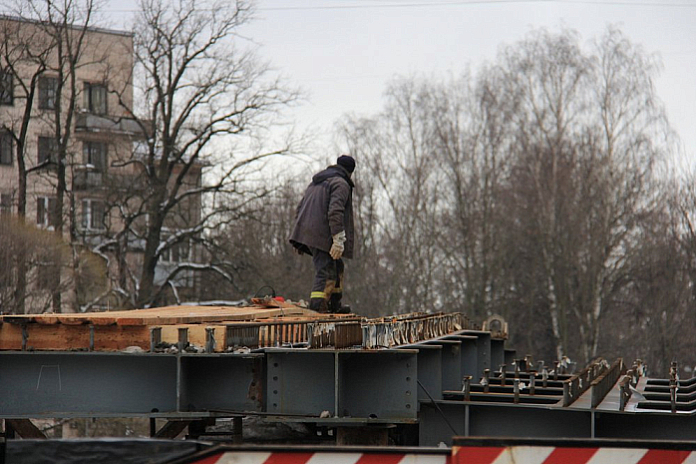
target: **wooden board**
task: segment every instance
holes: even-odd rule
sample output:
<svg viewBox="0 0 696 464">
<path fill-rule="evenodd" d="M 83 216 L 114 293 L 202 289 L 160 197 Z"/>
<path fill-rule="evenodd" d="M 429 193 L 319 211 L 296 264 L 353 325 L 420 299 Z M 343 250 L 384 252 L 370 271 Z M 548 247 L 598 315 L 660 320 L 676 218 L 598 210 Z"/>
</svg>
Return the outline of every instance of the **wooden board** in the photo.
<svg viewBox="0 0 696 464">
<path fill-rule="evenodd" d="M 133 326 L 177 324 L 251 320 L 281 316 L 310 316 L 318 314 L 313 311 L 293 305 L 288 305 L 284 307 L 273 307 L 253 306 L 249 307 L 205 306 L 176 306 L 126 311 L 98 312 L 89 313 L 8 315 L 0 316 L 0 321 L 18 324 L 35 323 L 49 325 L 61 324 L 72 325 L 90 324 L 95 325 L 110 325 Z"/>
<path fill-rule="evenodd" d="M 27 334 L 27 350 L 88 350 L 90 342 L 90 332 L 89 327 L 58 324 L 52 325 L 32 324 L 26 326 Z M 150 332 L 148 327 L 142 326 L 113 326 L 105 327 L 95 326 L 94 333 L 94 351 L 119 351 L 131 346 L 138 346 L 145 350 L 149 350 L 150 340 Z M 0 328 L 0 350 L 22 350 L 22 327 L 14 324 L 2 324 Z"/>
<path fill-rule="evenodd" d="M 37 314 L 0 316 L 0 350 L 67 350 L 90 350 L 90 335 L 93 329 L 94 342 L 93 351 L 117 351 L 136 346 L 149 352 L 151 340 L 151 328 L 161 327 L 161 341 L 173 345 L 178 345 L 180 328 L 187 328 L 189 342 L 201 348 L 206 347 L 206 328 L 213 328 L 216 344 L 214 351 L 223 352 L 225 348 L 227 326 L 270 324 L 272 328 L 264 329 L 261 337 L 267 342 L 273 338 L 273 333 L 280 331 L 287 337 L 290 333 L 299 333 L 304 329 L 302 323 L 317 320 L 335 320 L 354 319 L 359 316 L 348 314 L 322 314 L 283 302 L 265 302 L 261 304 L 245 307 L 211 306 L 176 306 L 139 310 L 85 313 L 77 314 Z M 23 343 L 22 330 L 27 333 L 27 340 Z M 273 329 L 275 323 L 283 324 Z M 293 322 L 298 325 L 290 327 Z"/>
</svg>

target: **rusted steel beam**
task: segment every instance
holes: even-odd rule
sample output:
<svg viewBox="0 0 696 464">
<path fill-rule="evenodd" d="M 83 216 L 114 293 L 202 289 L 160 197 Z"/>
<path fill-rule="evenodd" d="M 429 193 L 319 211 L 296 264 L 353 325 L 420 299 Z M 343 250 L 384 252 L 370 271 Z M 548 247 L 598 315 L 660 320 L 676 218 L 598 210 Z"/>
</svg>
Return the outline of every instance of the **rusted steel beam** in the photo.
<svg viewBox="0 0 696 464">
<path fill-rule="evenodd" d="M 563 382 L 563 407 L 569 406 L 579 398 L 591 385 L 594 380 L 610 368 L 609 364 L 604 359 L 598 358 L 591 363 L 584 369 Z"/>
<path fill-rule="evenodd" d="M 626 368 L 621 357 L 614 361 L 611 367 L 595 379 L 591 384 L 592 391 L 591 406 L 592 408 L 596 408 L 613 387 L 621 375 L 625 374 Z"/>
</svg>

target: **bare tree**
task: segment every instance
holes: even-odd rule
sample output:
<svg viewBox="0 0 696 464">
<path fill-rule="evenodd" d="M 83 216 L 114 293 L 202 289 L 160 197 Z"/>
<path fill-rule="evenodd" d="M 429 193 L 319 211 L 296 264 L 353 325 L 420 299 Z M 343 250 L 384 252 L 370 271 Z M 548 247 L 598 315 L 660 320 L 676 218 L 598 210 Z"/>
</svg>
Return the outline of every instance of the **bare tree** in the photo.
<svg viewBox="0 0 696 464">
<path fill-rule="evenodd" d="M 666 205 L 656 178 L 669 147 L 665 141 L 669 130 L 652 83 L 658 69 L 654 59 L 612 27 L 590 49 L 582 47 L 577 33 L 565 29 L 559 33 L 535 31 L 524 40 L 504 48 L 497 60 L 476 75 L 448 81 L 410 81 L 388 88 L 386 111 L 368 120 L 352 119 L 340 129 L 352 153 L 358 154 L 369 170 L 360 173 L 364 189 L 358 199 L 360 230 L 368 236 L 368 270 L 387 275 L 385 287 L 402 285 L 411 296 L 429 285 L 445 309 L 463 306 L 476 319 L 497 311 L 510 318 L 523 348 L 557 356 L 568 355 L 586 360 L 598 355 L 604 321 L 624 309 L 635 273 L 641 273 L 636 257 L 662 242 L 652 240 L 640 224 L 646 218 L 659 218 Z M 390 299 L 387 291 L 374 304 L 393 308 L 408 301 L 421 310 L 428 299 Z"/>
<path fill-rule="evenodd" d="M 62 240 L 67 210 L 69 221 L 71 242 L 74 243 L 74 209 L 70 194 L 68 170 L 73 158 L 73 121 L 77 107 L 77 68 L 86 64 L 83 54 L 86 36 L 95 7 L 94 0 L 54 2 L 47 0 L 29 0 L 14 3 L 8 6 L 14 17 L 3 20 L 3 62 L 16 81 L 20 105 L 13 111 L 8 128 L 15 142 L 18 178 L 17 211 L 22 220 L 26 214 L 27 191 L 27 175 L 34 173 L 45 178 L 48 185 L 55 189 L 55 201 L 51 201 L 50 223 L 58 237 Z M 28 147 L 33 146 L 28 139 L 30 125 L 43 128 L 52 134 L 49 143 L 51 153 L 45 160 L 34 162 L 28 158 Z M 59 313 L 62 309 L 61 280 L 63 273 L 56 263 L 56 269 L 52 274 L 54 279 L 53 310 Z M 20 278 L 17 287 L 17 301 L 21 308 L 25 282 Z M 79 263 L 78 253 L 73 253 L 73 272 Z M 70 208 L 65 208 L 65 199 L 69 200 Z M 56 256 L 55 263 L 61 262 L 60 257 Z M 19 259 L 18 266 L 24 266 L 23 261 Z"/>
<path fill-rule="evenodd" d="M 378 126 L 370 119 L 362 119 L 350 116 L 345 118 L 337 123 L 338 139 L 347 147 L 347 151 L 357 160 L 358 166 L 354 174 L 356 185 L 354 195 L 355 241 L 355 259 L 346 262 L 346 291 L 344 297 L 354 307 L 356 312 L 370 316 L 380 316 L 390 311 L 387 304 L 393 283 L 382 254 L 383 240 L 382 228 L 390 222 L 381 216 L 383 201 L 383 191 L 378 178 L 370 169 L 370 156 L 378 150 L 374 145 L 379 141 Z"/>
<path fill-rule="evenodd" d="M 477 83 L 468 72 L 456 80 L 434 83 L 434 106 L 431 112 L 435 129 L 436 158 L 444 180 L 445 206 L 442 211 L 442 248 L 446 263 L 446 276 L 440 292 L 449 302 L 448 307 L 464 307 L 472 318 L 481 319 L 493 313 L 508 315 L 508 308 L 505 302 L 506 286 L 503 281 L 507 255 L 500 239 L 507 231 L 506 219 L 499 205 L 509 173 L 509 134 L 503 129 L 511 116 L 505 106 L 499 100 L 496 74 L 483 72 Z"/>
<path fill-rule="evenodd" d="M 371 120 L 349 119 L 344 121 L 341 130 L 350 152 L 361 165 L 356 172 L 358 229 L 363 235 L 358 237 L 370 252 L 378 255 L 378 262 L 363 261 L 361 249 L 357 265 L 364 267 L 359 273 L 368 289 L 362 295 L 372 292 L 381 296 L 383 312 L 440 308 L 443 303 L 433 285 L 441 268 L 442 255 L 438 251 L 438 212 L 440 193 L 434 151 L 432 119 L 430 112 L 433 108 L 431 90 L 422 82 L 411 79 L 397 79 L 391 83 L 385 94 L 387 103 L 384 112 Z M 366 220 L 376 221 L 369 225 Z"/>
<path fill-rule="evenodd" d="M 294 301 L 307 300 L 313 273 L 311 260 L 297 256 L 287 242 L 289 232 L 293 227 L 296 209 L 306 179 L 287 178 L 280 181 L 280 185 L 269 195 L 258 201 L 259 205 L 252 203 L 228 225 L 215 232 L 212 240 L 216 245 L 211 256 L 211 264 L 220 268 L 227 274 L 228 278 L 223 278 L 214 274 L 203 284 L 203 294 L 209 299 L 244 299 L 254 295 L 263 296 L 275 294 Z"/>
<path fill-rule="evenodd" d="M 680 366 L 693 367 L 696 363 L 694 355 L 695 342 L 691 337 L 685 336 L 684 328 L 693 326 L 696 322 L 696 315 L 694 311 L 693 274 L 693 236 L 683 212 L 685 206 L 693 212 L 694 198 L 688 191 L 691 187 L 675 188 L 679 183 L 671 184 L 672 179 L 666 179 L 663 188 L 668 201 L 660 208 L 656 208 L 641 218 L 634 252 L 629 254 L 627 259 L 631 272 L 623 278 L 628 281 L 613 298 L 603 318 L 603 325 L 621 329 L 602 332 L 601 348 L 603 353 L 646 360 L 650 368 L 650 375 L 667 376 L 671 361 L 678 361 Z"/>
<path fill-rule="evenodd" d="M 78 97 L 82 94 L 78 88 L 78 69 L 98 59 L 97 57 L 86 58 L 85 49 L 92 16 L 96 7 L 95 0 L 84 0 L 77 2 L 66 0 L 62 3 L 55 3 L 49 0 L 43 1 L 30 2 L 34 14 L 38 16 L 44 33 L 51 38 L 55 44 L 49 69 L 55 77 L 55 101 L 51 112 L 46 115 L 53 132 L 54 160 L 48 159 L 49 163 L 54 163 L 55 175 L 56 201 L 51 215 L 56 235 L 62 239 L 65 226 L 64 211 L 68 210 L 68 222 L 70 242 L 75 244 L 77 240 L 74 198 L 70 193 L 68 166 L 74 164 L 75 153 L 73 144 L 74 122 L 78 108 Z M 62 292 L 53 292 L 53 312 L 62 312 Z M 79 265 L 78 252 L 73 248 L 72 270 L 76 271 Z M 61 270 L 57 267 L 54 277 L 58 285 L 62 276 Z M 64 207 L 67 199 L 69 208 Z"/>
<path fill-rule="evenodd" d="M 583 356 L 588 359 L 597 355 L 602 315 L 621 286 L 631 268 L 628 264 L 636 247 L 636 235 L 641 233 L 642 220 L 660 213 L 666 203 L 656 182 L 656 173 L 663 174 L 660 166 L 664 164 L 668 147 L 666 142 L 669 132 L 662 106 L 657 98 L 653 82 L 659 68 L 655 59 L 633 44 L 617 29 L 609 27 L 596 45 L 593 57 L 594 96 L 592 103 L 593 116 L 597 123 L 592 125 L 589 145 L 583 168 L 589 183 L 581 193 L 593 207 L 586 209 L 587 226 L 586 235 L 589 239 L 587 258 L 581 264 L 587 296 L 582 305 L 577 305 L 583 343 Z"/>
<path fill-rule="evenodd" d="M 514 107 L 512 124 L 515 128 L 519 164 L 517 185 L 528 190 L 523 201 L 532 203 L 526 205 L 527 220 L 525 233 L 531 238 L 543 267 L 544 290 L 559 359 L 568 343 L 568 307 L 560 294 L 563 290 L 559 277 L 557 263 L 563 260 L 561 253 L 562 225 L 559 206 L 565 196 L 558 190 L 563 187 L 570 173 L 562 168 L 567 163 L 572 164 L 574 135 L 579 129 L 580 111 L 584 104 L 582 89 L 587 78 L 588 62 L 580 50 L 577 35 L 568 31 L 556 36 L 541 30 L 515 46 L 509 46 L 503 54 L 499 70 L 503 73 L 506 93 L 504 99 Z"/>
<path fill-rule="evenodd" d="M 143 253 L 137 268 L 130 263 L 122 262 L 121 273 L 114 283 L 116 290 L 137 308 L 151 305 L 186 272 L 211 270 L 226 275 L 221 268 L 210 264 L 201 251 L 195 260 L 188 251 L 185 258 L 166 269 L 160 266 L 163 276 L 156 279 L 156 273 L 164 255 L 177 251 L 198 249 L 192 246 L 206 242 L 206 232 L 234 218 L 234 212 L 243 209 L 252 199 L 268 194 L 261 184 L 252 182 L 264 158 L 289 151 L 287 146 L 266 151 L 242 136 L 265 129 L 274 113 L 295 100 L 295 92 L 285 90 L 251 51 L 240 45 L 237 31 L 252 18 L 251 5 L 243 1 L 194 1 L 166 2 L 143 0 L 135 26 L 136 106 L 123 96 L 120 102 L 137 124 L 144 137 L 138 148 L 115 162 L 115 166 L 131 169 L 137 179 L 128 190 L 126 199 L 112 203 L 112 208 L 118 211 L 122 225 L 105 244 L 120 248 L 119 255 L 126 255 L 125 247 L 138 247 Z"/>
<path fill-rule="evenodd" d="M 27 192 L 27 178 L 32 169 L 27 167 L 27 152 L 29 124 L 34 116 L 33 110 L 40 77 L 47 67 L 47 60 L 53 49 L 53 42 L 43 35 L 37 27 L 21 27 L 21 22 L 14 18 L 1 18 L 0 22 L 1 46 L 2 54 L 0 65 L 5 82 L 9 81 L 13 87 L 12 94 L 14 110 L 3 119 L 0 130 L 10 135 L 14 146 L 14 156 L 17 166 L 17 180 L 16 201 L 18 218 L 23 221 L 26 214 Z M 13 299 L 15 306 L 12 312 L 23 313 L 25 306 L 27 263 L 19 251 L 12 266 L 16 266 L 17 279 Z"/>
<path fill-rule="evenodd" d="M 581 49 L 577 35 L 568 31 L 555 35 L 543 31 L 532 34 L 527 40 L 506 50 L 498 67 L 507 82 L 504 98 L 511 105 L 512 123 L 509 128 L 515 139 L 511 189 L 514 211 L 524 212 L 518 218 L 519 249 L 533 252 L 521 261 L 540 280 L 529 289 L 542 298 L 538 303 L 547 307 L 558 356 L 571 353 L 587 361 L 597 354 L 602 316 L 630 272 L 627 261 L 633 249 L 638 220 L 653 208 L 658 200 L 652 183 L 656 166 L 663 157 L 665 146 L 658 141 L 665 130 L 661 107 L 657 104 L 652 85 L 656 67 L 638 47 L 633 46 L 614 29 L 609 29 L 591 54 Z"/>
<path fill-rule="evenodd" d="M 25 292 L 22 296 L 27 308 L 27 312 L 40 313 L 50 310 L 52 306 L 52 295 L 56 292 L 64 292 L 75 283 L 69 279 L 61 280 L 59 288 L 55 288 L 56 282 L 52 277 L 55 267 L 55 258 L 60 259 L 59 267 L 70 267 L 70 247 L 56 237 L 54 233 L 37 228 L 16 217 L 4 213 L 0 221 L 0 240 L 3 245 L 0 249 L 0 262 L 4 263 L 0 268 L 0 313 L 11 314 L 17 312 L 18 303 L 15 288 L 20 278 L 26 286 Z M 91 283 L 98 279 L 100 269 L 99 262 L 86 258 L 82 263 L 81 271 L 85 274 L 83 281 Z M 21 260 L 24 266 L 13 265 Z M 17 273 L 21 270 L 25 272 L 22 277 Z"/>
</svg>

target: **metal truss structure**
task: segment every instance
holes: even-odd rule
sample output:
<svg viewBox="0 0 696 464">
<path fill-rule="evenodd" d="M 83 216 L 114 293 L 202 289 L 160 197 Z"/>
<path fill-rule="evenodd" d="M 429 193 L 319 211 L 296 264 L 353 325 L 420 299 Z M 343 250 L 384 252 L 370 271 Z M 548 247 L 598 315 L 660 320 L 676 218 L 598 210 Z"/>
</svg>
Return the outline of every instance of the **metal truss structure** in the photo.
<svg viewBox="0 0 696 464">
<path fill-rule="evenodd" d="M 696 417 L 692 412 L 694 380 L 679 380 L 676 372 L 667 380 L 647 379 L 644 365 L 639 361 L 628 369 L 620 358 L 610 364 L 600 358 L 575 374 L 564 361 L 549 366 L 505 348 L 505 321 L 487 321 L 481 330 L 451 316 L 436 315 L 363 323 L 358 331 L 353 322 L 322 326 L 312 322 L 306 327 L 308 344 L 256 348 L 243 353 L 127 352 L 0 351 L 0 417 L 15 425 L 32 418 L 97 417 L 133 417 L 168 418 L 179 423 L 221 417 L 262 416 L 268 421 L 300 421 L 328 427 L 397 427 L 418 429 L 405 444 L 425 446 L 452 445 L 452 436 L 489 437 L 680 440 L 696 440 Z M 354 340 L 362 333 L 362 347 Z M 322 347 L 312 348 L 313 340 Z"/>
</svg>

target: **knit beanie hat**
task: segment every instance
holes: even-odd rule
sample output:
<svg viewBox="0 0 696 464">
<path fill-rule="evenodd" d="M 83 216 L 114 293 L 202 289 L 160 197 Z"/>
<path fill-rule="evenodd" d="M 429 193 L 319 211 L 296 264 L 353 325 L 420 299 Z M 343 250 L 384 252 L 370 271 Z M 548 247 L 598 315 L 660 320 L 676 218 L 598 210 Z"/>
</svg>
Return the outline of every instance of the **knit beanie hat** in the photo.
<svg viewBox="0 0 696 464">
<path fill-rule="evenodd" d="M 355 168 L 355 160 L 351 156 L 345 155 L 340 155 L 337 160 L 337 164 L 345 168 L 349 173 L 353 173 L 353 172 Z"/>
</svg>

